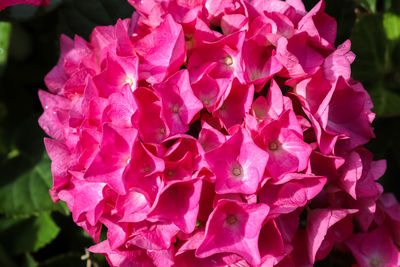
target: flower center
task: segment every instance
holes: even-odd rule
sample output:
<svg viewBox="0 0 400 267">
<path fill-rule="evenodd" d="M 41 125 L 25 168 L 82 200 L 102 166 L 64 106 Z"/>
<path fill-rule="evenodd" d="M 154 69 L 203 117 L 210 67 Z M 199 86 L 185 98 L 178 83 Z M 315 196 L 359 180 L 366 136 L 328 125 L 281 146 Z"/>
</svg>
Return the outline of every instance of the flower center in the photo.
<svg viewBox="0 0 400 267">
<path fill-rule="evenodd" d="M 145 173 L 149 173 L 151 169 L 150 166 L 146 165 L 143 169 L 144 174 Z"/>
<path fill-rule="evenodd" d="M 376 258 L 374 258 L 370 260 L 370 263 L 369 261 L 370 266 L 374 267 L 378 267 L 381 266 L 381 262 L 382 263 L 380 259 Z"/>
<path fill-rule="evenodd" d="M 268 145 L 268 149 L 272 151 L 276 151 L 279 147 L 278 143 L 275 141 L 270 141 Z"/>
<path fill-rule="evenodd" d="M 125 82 L 128 83 L 132 90 L 133 91 L 135 87 L 135 79 L 129 76 L 127 76 Z"/>
<path fill-rule="evenodd" d="M 186 34 L 188 35 L 185 35 L 185 41 L 191 41 L 193 38 L 194 37 L 190 34 Z"/>
<path fill-rule="evenodd" d="M 231 214 L 227 216 L 225 220 L 228 225 L 235 225 L 237 223 L 238 219 L 236 215 Z"/>
<path fill-rule="evenodd" d="M 242 171 L 240 167 L 234 167 L 232 170 L 232 174 L 235 176 L 240 176 L 242 173 Z"/>
<path fill-rule="evenodd" d="M 172 113 L 178 113 L 179 111 L 179 106 L 177 105 L 173 105 L 171 108 Z"/>
<path fill-rule="evenodd" d="M 170 170 L 172 169 L 166 171 L 166 176 L 171 177 L 173 177 L 175 173 L 174 170 Z"/>
<path fill-rule="evenodd" d="M 233 64 L 233 60 L 231 56 L 230 57 L 229 55 L 224 58 L 224 63 L 228 66 L 232 65 Z"/>
</svg>

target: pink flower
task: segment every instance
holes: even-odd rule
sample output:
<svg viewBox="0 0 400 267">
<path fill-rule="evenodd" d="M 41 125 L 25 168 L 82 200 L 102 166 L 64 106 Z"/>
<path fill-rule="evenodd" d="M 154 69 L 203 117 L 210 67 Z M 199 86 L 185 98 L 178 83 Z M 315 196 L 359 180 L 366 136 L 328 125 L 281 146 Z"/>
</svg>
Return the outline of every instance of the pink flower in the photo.
<svg viewBox="0 0 400 267">
<path fill-rule="evenodd" d="M 186 233 L 191 233 L 195 228 L 197 215 L 199 208 L 199 203 L 202 181 L 195 179 L 194 180 L 184 181 L 177 181 L 169 184 L 163 188 L 155 202 L 152 209 L 148 215 L 149 219 L 168 220 L 175 224 L 179 229 Z M 176 209 L 171 209 L 171 205 L 175 205 Z"/>
<path fill-rule="evenodd" d="M 191 121 L 203 107 L 202 103 L 194 96 L 189 80 L 189 75 L 187 71 L 182 70 L 173 75 L 164 82 L 156 85 L 154 88 L 162 100 L 164 117 L 171 132 L 171 135 L 182 134 L 188 131 Z"/>
<path fill-rule="evenodd" d="M 107 98 L 113 93 L 118 92 L 123 85 L 127 84 L 133 92 L 137 88 L 138 76 L 138 57 L 115 57 L 108 55 L 104 61 L 106 66 L 104 70 L 98 75 L 94 77 L 94 82 L 96 86 L 99 90 L 99 96 Z"/>
<path fill-rule="evenodd" d="M 269 156 L 266 168 L 273 178 L 277 178 L 283 174 L 291 172 L 302 171 L 307 167 L 311 151 L 311 147 L 303 141 L 302 135 L 302 131 L 294 114 L 290 109 L 281 115 L 278 120 L 262 123 L 260 129 L 255 138 L 256 144 L 267 152 Z"/>
<path fill-rule="evenodd" d="M 399 252 L 387 232 L 384 228 L 378 228 L 373 231 L 369 233 L 363 233 L 357 234 L 345 242 L 353 254 L 357 261 L 360 267 L 399 266 Z"/>
<path fill-rule="evenodd" d="M 196 256 L 202 258 L 210 256 L 216 253 L 227 252 L 235 253 L 242 256 L 246 261 L 252 265 L 256 265 L 260 263 L 260 255 L 258 247 L 258 238 L 262 223 L 268 213 L 269 209 L 267 205 L 261 204 L 243 204 L 238 202 L 226 200 L 219 201 L 215 210 L 211 213 L 209 221 L 207 222 L 204 240 L 196 250 Z"/>
<path fill-rule="evenodd" d="M 252 85 L 248 86 L 243 86 L 236 80 L 233 81 L 232 87 L 228 96 L 224 101 L 222 105 L 218 110 L 214 112 L 213 116 L 220 118 L 223 123 L 224 123 L 225 129 L 229 130 L 231 127 L 238 124 L 241 125 L 244 120 L 246 114 L 249 112 L 253 98 L 254 92 L 254 88 Z"/>
<path fill-rule="evenodd" d="M 222 38 L 217 41 L 205 44 L 201 46 L 194 48 L 188 58 L 188 68 L 190 75 L 190 80 L 193 85 L 193 89 L 195 94 L 204 104 L 211 111 L 215 110 L 215 108 L 219 107 L 219 101 L 225 98 L 229 92 L 234 78 L 237 78 L 240 82 L 244 82 L 244 73 L 241 58 L 241 52 L 245 36 L 244 32 L 237 32 Z"/>
<path fill-rule="evenodd" d="M 268 154 L 264 151 L 256 146 L 249 135 L 246 130 L 242 129 L 236 133 L 222 145 L 220 147 L 205 154 L 205 158 L 210 165 L 211 170 L 216 174 L 216 192 L 220 194 L 229 193 L 240 193 L 251 194 L 256 192 L 263 176 L 266 163 L 268 159 Z"/>
</svg>

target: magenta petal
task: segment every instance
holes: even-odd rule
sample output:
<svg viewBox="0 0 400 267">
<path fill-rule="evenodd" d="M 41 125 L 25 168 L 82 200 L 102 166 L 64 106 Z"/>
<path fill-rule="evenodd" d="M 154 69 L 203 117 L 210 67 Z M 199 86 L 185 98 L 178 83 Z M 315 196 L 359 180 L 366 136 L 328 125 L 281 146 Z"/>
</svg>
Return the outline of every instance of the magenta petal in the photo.
<svg viewBox="0 0 400 267">
<path fill-rule="evenodd" d="M 99 152 L 86 172 L 85 176 L 89 181 L 102 182 L 108 183 L 114 190 L 120 194 L 125 194 L 125 187 L 122 176 L 125 169 L 131 161 L 131 150 L 137 135 L 137 130 L 132 128 L 116 129 L 107 124 L 104 124 L 103 129 L 103 136 Z"/>
<path fill-rule="evenodd" d="M 121 215 L 122 218 L 118 222 L 138 222 L 143 220 L 147 218 L 147 214 L 149 213 L 151 208 L 151 204 L 147 193 L 141 190 L 136 190 L 133 188 L 125 195 L 119 196 L 116 203 L 116 208 Z"/>
<path fill-rule="evenodd" d="M 137 53 L 141 56 L 143 61 L 140 65 L 139 70 L 139 75 L 142 79 L 146 79 L 150 83 L 156 83 L 161 81 L 170 74 L 178 70 L 183 63 L 186 53 L 184 35 L 181 25 L 175 22 L 171 15 L 167 15 L 161 24 L 151 33 L 134 44 Z"/>
<path fill-rule="evenodd" d="M 241 125 L 245 117 L 245 114 L 249 112 L 253 98 L 254 92 L 254 85 L 247 86 L 243 86 L 236 80 L 234 80 L 231 90 L 228 96 L 225 100 L 222 105 L 213 115 L 218 116 L 224 123 L 226 130 L 237 124 Z"/>
<path fill-rule="evenodd" d="M 276 57 L 284 67 L 286 72 L 285 75 L 286 76 L 293 78 L 303 77 L 307 75 L 315 73 L 322 64 L 324 59 L 319 53 L 307 44 L 308 36 L 304 33 L 300 33 L 295 35 L 289 39 L 282 38 L 278 40 L 277 52 Z"/>
<path fill-rule="evenodd" d="M 285 253 L 284 242 L 281 234 L 277 225 L 274 220 L 270 220 L 263 226 L 260 232 L 259 243 L 259 248 L 262 260 L 263 263 L 270 262 L 271 264 L 275 264 L 279 261 L 278 259 L 282 257 Z"/>
<path fill-rule="evenodd" d="M 335 89 L 326 112 L 320 114 L 321 118 L 327 115 L 327 124 L 326 129 L 335 133 L 342 133 L 349 137 L 350 137 L 348 150 L 366 143 L 375 136 L 372 130 L 369 118 L 371 114 L 371 109 L 372 107 L 370 97 L 363 88 L 360 83 L 350 84 L 345 81 L 343 77 L 339 77 L 335 87 Z"/>
<path fill-rule="evenodd" d="M 275 183 L 266 183 L 259 192 L 259 201 L 268 204 L 270 207 L 270 215 L 275 217 L 281 214 L 289 213 L 300 207 L 306 206 L 308 200 L 312 199 L 319 194 L 326 183 L 326 178 L 324 177 L 304 174 L 294 174 L 287 174 L 281 178 L 282 179 Z"/>
<path fill-rule="evenodd" d="M 321 1 L 310 10 L 301 20 L 298 25 L 299 31 L 303 31 L 307 32 L 310 37 L 311 41 L 315 46 L 320 47 L 326 49 L 332 49 L 334 42 L 336 38 L 337 24 L 335 19 L 323 12 L 325 8 L 325 1 Z"/>
<path fill-rule="evenodd" d="M 53 93 L 61 93 L 65 84 L 68 80 L 68 76 L 64 69 L 64 58 L 66 54 L 67 53 L 72 49 L 73 49 L 74 44 L 73 40 L 66 36 L 67 35 L 61 34 L 60 39 L 61 54 L 56 66 L 45 76 L 45 83 L 48 89 Z"/>
<path fill-rule="evenodd" d="M 184 232 L 189 233 L 194 230 L 199 209 L 199 201 L 201 192 L 202 180 L 190 180 L 188 181 L 182 181 L 172 182 L 162 189 L 158 199 L 156 199 L 152 210 L 148 216 L 159 219 L 169 220 L 172 222 Z M 171 209 L 171 204 L 175 208 Z"/>
<path fill-rule="evenodd" d="M 183 70 L 174 74 L 165 81 L 154 86 L 155 91 L 159 94 L 162 99 L 164 116 L 172 135 L 185 133 L 189 128 L 188 126 L 197 113 L 203 108 L 203 104 L 200 101 L 194 94 L 190 85 L 188 70 Z"/>
<path fill-rule="evenodd" d="M 67 191 L 73 196 L 73 201 L 72 212 L 74 221 L 78 222 L 82 220 L 81 215 L 86 213 L 86 218 L 90 224 L 95 225 L 97 222 L 101 214 L 101 210 L 100 203 L 104 198 L 102 192 L 105 185 L 104 183 L 92 183 L 76 182 L 73 189 Z"/>
<path fill-rule="evenodd" d="M 63 96 L 53 95 L 44 91 L 40 90 L 39 95 L 40 100 L 44 109 L 44 112 L 39 119 L 39 124 L 48 135 L 58 140 L 61 140 L 66 137 L 66 129 L 69 125 L 68 124 L 68 112 L 72 107 L 71 101 Z"/>
<path fill-rule="evenodd" d="M 171 246 L 171 242 L 174 237 L 178 232 L 179 228 L 172 223 L 156 222 L 158 223 L 151 223 L 147 221 L 144 221 L 133 225 L 133 231 L 134 233 L 126 243 L 127 247 L 133 245 L 141 248 L 145 250 L 160 250 L 167 249 Z"/>
<path fill-rule="evenodd" d="M 323 66 L 324 77 L 326 77 L 328 81 L 335 82 L 341 75 L 345 80 L 349 80 L 351 76 L 351 71 L 350 64 L 355 60 L 355 56 L 350 50 L 351 43 L 349 39 L 342 44 L 330 55 L 325 59 Z"/>
<path fill-rule="evenodd" d="M 108 121 L 113 123 L 112 124 L 122 128 L 128 127 L 132 127 L 132 118 L 137 109 L 137 106 L 132 93 L 131 88 L 128 84 L 122 87 L 121 91 L 111 94 L 109 98 L 109 105 L 106 109 L 103 114 L 103 120 L 104 122 Z"/>
<path fill-rule="evenodd" d="M 169 136 L 169 129 L 163 116 L 161 111 L 162 107 L 161 102 L 159 98 L 155 93 L 155 92 L 147 88 L 141 87 L 134 91 L 135 100 L 138 106 L 138 109 L 133 118 L 133 124 L 136 128 L 140 130 L 139 135 L 144 142 L 149 143 L 158 143 L 162 142 L 165 138 Z M 152 120 L 147 119 L 152 117 Z"/>
<path fill-rule="evenodd" d="M 226 138 L 223 134 L 212 127 L 208 124 L 208 123 L 204 122 L 202 124 L 202 128 L 199 134 L 199 141 L 205 152 L 207 152 L 212 150 L 218 147 L 223 144 L 226 140 Z"/>
<path fill-rule="evenodd" d="M 112 56 L 109 54 L 106 61 L 107 66 L 103 72 L 98 75 L 94 77 L 94 81 L 99 91 L 101 97 L 107 97 L 113 93 L 120 92 L 122 87 L 126 84 L 130 86 L 132 91 L 136 90 L 138 78 L 138 57 L 122 57 Z"/>
<path fill-rule="evenodd" d="M 65 144 L 55 140 L 45 138 L 44 141 L 48 155 L 52 161 L 51 168 L 52 173 L 53 177 L 53 188 L 50 192 L 54 201 L 58 201 L 57 192 L 63 187 L 68 184 L 70 178 L 70 174 L 68 172 L 69 165 L 64 163 L 67 159 L 67 163 L 71 158 L 71 153 Z"/>
<path fill-rule="evenodd" d="M 123 249 L 125 248 L 111 249 L 108 239 L 102 242 L 90 247 L 89 250 L 94 253 L 99 253 L 105 255 L 111 267 L 130 267 L 135 266 L 150 267 L 154 267 L 154 263 L 144 250 L 137 248 Z"/>
<path fill-rule="evenodd" d="M 228 35 L 240 30 L 248 30 L 248 25 L 249 19 L 245 16 L 241 14 L 225 14 L 221 19 L 221 26 L 222 30 L 225 35 Z"/>
<path fill-rule="evenodd" d="M 340 170 L 342 174 L 340 178 L 338 180 L 339 185 L 348 193 L 355 199 L 357 199 L 356 188 L 358 180 L 361 178 L 363 166 L 362 165 L 362 161 L 359 154 L 356 152 L 351 152 L 346 159 L 345 163 L 344 164 L 341 168 Z"/>
<path fill-rule="evenodd" d="M 322 243 L 330 227 L 343 219 L 349 214 L 357 212 L 357 210 L 335 209 L 315 209 L 310 212 L 307 219 L 307 225 L 306 229 L 308 250 L 309 256 L 311 263 L 314 263 L 316 254 Z"/>
<path fill-rule="evenodd" d="M 160 177 L 160 173 L 165 170 L 165 164 L 164 160 L 155 156 L 144 146 L 142 142 L 138 141 L 134 143 L 132 154 L 131 163 L 129 167 L 124 176 L 126 186 L 130 188 L 139 188 L 145 191 L 153 201 L 154 201 L 161 185 Z"/>
</svg>

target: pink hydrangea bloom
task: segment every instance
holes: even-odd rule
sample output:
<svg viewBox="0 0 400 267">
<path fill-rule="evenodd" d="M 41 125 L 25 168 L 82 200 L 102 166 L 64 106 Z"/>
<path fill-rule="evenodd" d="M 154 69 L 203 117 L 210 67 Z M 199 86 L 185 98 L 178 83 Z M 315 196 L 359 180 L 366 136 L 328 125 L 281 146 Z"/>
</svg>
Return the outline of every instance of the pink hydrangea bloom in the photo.
<svg viewBox="0 0 400 267">
<path fill-rule="evenodd" d="M 324 12 L 325 4 L 322 0 L 310 11 L 306 11 L 301 0 L 226 0 L 222 1 L 200 0 L 130 0 L 136 11 L 130 19 L 118 20 L 116 25 L 96 27 L 87 41 L 77 36 L 73 40 L 63 35 L 60 40 L 61 52 L 58 64 L 44 77 L 49 92 L 40 90 L 39 95 L 44 111 L 38 122 L 47 135 L 45 145 L 52 162 L 53 188 L 49 191 L 54 201 L 64 200 L 72 212 L 72 219 L 98 242 L 102 228 L 107 228 L 107 240 L 90 247 L 91 252 L 104 254 L 111 266 L 257 266 L 311 266 L 316 262 L 325 259 L 333 249 L 353 255 L 359 266 L 398 266 L 399 256 L 396 247 L 400 242 L 400 228 L 399 203 L 391 194 L 383 194 L 383 188 L 377 181 L 385 171 L 385 160 L 374 161 L 372 153 L 361 146 L 374 137 L 371 123 L 374 118 L 371 99 L 361 84 L 351 78 L 351 64 L 354 60 L 350 40 L 335 48 L 336 21 Z"/>
</svg>

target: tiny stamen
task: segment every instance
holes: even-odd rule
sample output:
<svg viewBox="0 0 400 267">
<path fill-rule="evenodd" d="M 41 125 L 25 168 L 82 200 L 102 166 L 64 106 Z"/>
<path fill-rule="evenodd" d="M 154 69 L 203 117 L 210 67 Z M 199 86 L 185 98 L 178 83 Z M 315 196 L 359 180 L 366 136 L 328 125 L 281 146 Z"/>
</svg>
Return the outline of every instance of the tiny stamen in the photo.
<svg viewBox="0 0 400 267">
<path fill-rule="evenodd" d="M 169 170 L 166 172 L 166 176 L 171 177 L 173 177 L 175 173 L 173 170 Z"/>
<path fill-rule="evenodd" d="M 179 111 L 179 106 L 177 105 L 173 105 L 171 109 L 172 113 L 178 113 Z"/>
<path fill-rule="evenodd" d="M 274 151 L 278 149 L 279 147 L 278 143 L 275 141 L 270 141 L 268 145 L 268 149 L 272 151 Z"/>
<path fill-rule="evenodd" d="M 229 55 L 224 58 L 224 63 L 229 66 L 233 64 L 233 60 L 231 56 L 229 56 Z"/>
<path fill-rule="evenodd" d="M 135 86 L 135 79 L 129 76 L 127 76 L 125 82 L 128 83 L 132 90 L 134 90 Z"/>
<path fill-rule="evenodd" d="M 185 41 L 190 41 L 194 38 L 193 37 L 190 33 L 190 35 L 188 34 L 186 35 L 185 36 Z"/>
<path fill-rule="evenodd" d="M 369 263 L 370 265 L 370 266 L 374 267 L 378 267 L 381 266 L 381 262 L 382 263 L 380 259 L 374 258 L 372 259 L 371 259 Z"/>
<path fill-rule="evenodd" d="M 233 225 L 237 223 L 238 219 L 236 215 L 231 214 L 227 216 L 225 220 L 228 225 Z"/>
<path fill-rule="evenodd" d="M 232 174 L 235 176 L 240 176 L 242 172 L 240 167 L 234 167 L 232 170 Z"/>
<path fill-rule="evenodd" d="M 146 165 L 143 169 L 144 174 L 145 173 L 149 173 L 151 169 L 150 166 Z"/>
</svg>

